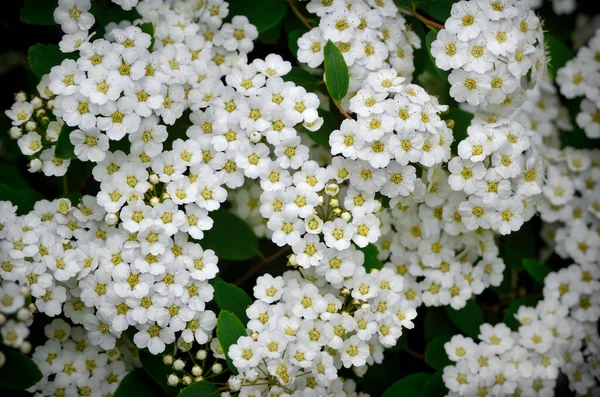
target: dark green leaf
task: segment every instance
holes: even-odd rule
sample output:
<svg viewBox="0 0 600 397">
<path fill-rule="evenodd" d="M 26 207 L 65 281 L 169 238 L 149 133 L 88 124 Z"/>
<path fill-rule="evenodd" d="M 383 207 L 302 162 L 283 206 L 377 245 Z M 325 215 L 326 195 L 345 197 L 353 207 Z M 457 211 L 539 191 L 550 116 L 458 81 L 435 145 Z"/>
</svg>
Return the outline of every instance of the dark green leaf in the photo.
<svg viewBox="0 0 600 397">
<path fill-rule="evenodd" d="M 161 395 L 157 390 L 153 382 L 143 370 L 138 368 L 127 374 L 121 381 L 113 396 L 116 397 L 151 397 L 155 396 L 157 397 Z"/>
<path fill-rule="evenodd" d="M 174 397 L 178 395 L 178 388 L 168 385 L 167 381 L 170 374 L 174 373 L 174 370 L 163 363 L 161 356 L 154 355 L 145 350 L 140 350 L 139 357 L 143 369 L 149 377 L 151 379 L 165 392 L 170 396 Z"/>
<path fill-rule="evenodd" d="M 151 43 L 149 49 L 148 47 L 148 51 L 152 51 L 152 50 L 154 46 L 155 39 L 154 34 L 154 27 L 153 23 L 149 22 L 147 22 L 139 25 L 136 25 L 145 33 L 146 33 L 151 36 Z"/>
<path fill-rule="evenodd" d="M 452 5 L 457 0 L 421 0 L 419 1 L 415 0 L 418 9 L 423 11 L 430 15 L 434 20 L 443 24 L 450 16 Z"/>
<path fill-rule="evenodd" d="M 229 0 L 229 16 L 241 15 L 245 15 L 252 24 L 255 25 L 259 33 L 270 29 L 280 24 L 286 14 L 287 8 L 287 2 L 284 0 L 262 0 L 258 3 L 246 0 Z"/>
<path fill-rule="evenodd" d="M 546 32 L 544 35 L 549 53 L 549 70 L 552 75 L 556 77 L 556 72 L 565 65 L 567 61 L 575 57 L 575 52 L 570 48 L 563 42 L 550 33 Z"/>
<path fill-rule="evenodd" d="M 454 335 L 457 331 L 456 329 L 449 319 L 443 308 L 439 307 L 428 307 L 425 309 L 424 324 L 424 334 L 426 342 L 431 340 L 438 336 L 446 334 Z"/>
<path fill-rule="evenodd" d="M 204 381 L 196 382 L 182 390 L 178 397 L 216 397 L 220 396 L 217 386 L 209 381 L 203 380 Z"/>
<path fill-rule="evenodd" d="M 58 46 L 53 44 L 47 45 L 38 43 L 30 47 L 28 53 L 28 57 L 31 68 L 36 77 L 41 78 L 44 74 L 49 73 L 52 67 L 60 64 L 65 59 L 69 58 L 73 59 L 77 56 L 72 53 L 65 53 L 61 52 Z"/>
<path fill-rule="evenodd" d="M 347 93 L 349 86 L 349 75 L 347 66 L 339 48 L 329 39 L 324 50 L 324 63 L 326 83 L 329 93 L 334 100 L 339 103 Z"/>
<path fill-rule="evenodd" d="M 501 256 L 507 267 L 518 270 L 522 270 L 522 258 L 535 257 L 537 252 L 536 245 L 536 237 L 538 234 L 534 229 L 531 222 L 526 222 L 519 231 L 507 235 L 502 238 L 501 251 Z"/>
<path fill-rule="evenodd" d="M 54 25 L 55 23 L 53 14 L 54 10 L 58 6 L 58 2 L 55 0 L 25 0 L 25 4 L 20 11 L 20 21 L 30 24 L 45 25 Z"/>
<path fill-rule="evenodd" d="M 534 280 L 541 284 L 545 283 L 544 282 L 544 278 L 552 271 L 551 268 L 544 264 L 543 264 L 536 260 L 531 258 L 523 258 L 522 261 L 523 266 L 525 269 Z"/>
<path fill-rule="evenodd" d="M 0 180 L 6 185 L 18 190 L 21 189 L 26 189 L 31 187 L 30 183 L 29 183 L 25 177 L 23 177 L 18 167 L 13 164 L 6 163 L 2 163 L 0 166 Z"/>
<path fill-rule="evenodd" d="M 479 326 L 484 323 L 484 319 L 483 314 L 479 306 L 473 298 L 467 302 L 465 307 L 459 310 L 454 310 L 449 306 L 445 306 L 444 308 L 448 316 L 454 325 L 460 330 L 467 335 L 476 338 L 479 334 Z"/>
<path fill-rule="evenodd" d="M 516 331 L 520 324 L 514 316 L 517 312 L 520 306 L 530 306 L 532 307 L 536 305 L 537 301 L 536 299 L 529 297 L 520 298 L 512 302 L 505 312 L 504 317 L 504 323 L 510 328 L 514 331 Z"/>
<path fill-rule="evenodd" d="M 373 244 L 369 243 L 366 247 L 360 249 L 364 254 L 365 258 L 363 266 L 364 266 L 368 273 L 371 269 L 382 269 L 383 265 L 382 261 L 377 257 L 379 253 L 378 248 Z"/>
<path fill-rule="evenodd" d="M 390 397 L 407 396 L 405 397 L 413 396 L 418 397 L 425 384 L 431 375 L 425 372 L 419 372 L 407 376 L 401 379 L 396 382 L 389 388 L 383 393 L 382 397 Z"/>
<path fill-rule="evenodd" d="M 217 338 L 226 356 L 227 365 L 236 376 L 238 372 L 228 355 L 229 348 L 231 345 L 236 344 L 238 339 L 243 336 L 246 336 L 246 330 L 242 323 L 236 315 L 226 310 L 221 310 L 217 322 Z"/>
<path fill-rule="evenodd" d="M 125 20 L 132 22 L 137 19 L 141 18 L 140 14 L 134 9 L 127 11 L 123 9 L 109 0 L 98 0 L 92 2 L 91 12 L 95 16 L 96 20 L 95 28 L 97 26 L 96 37 L 102 37 L 105 32 L 105 28 L 108 23 L 113 22 L 118 23 Z"/>
<path fill-rule="evenodd" d="M 72 130 L 67 124 L 63 124 L 60 134 L 58 138 L 56 147 L 55 152 L 56 157 L 64 159 L 72 159 L 76 158 L 74 151 L 74 146 L 71 142 L 69 137 Z"/>
<path fill-rule="evenodd" d="M 426 382 L 422 391 L 419 397 L 444 397 L 447 395 L 448 391 L 444 383 L 442 376 L 443 371 L 437 371 L 436 373 L 432 374 Z"/>
<path fill-rule="evenodd" d="M 216 211 L 211 212 L 210 215 L 214 222 L 213 228 L 205 233 L 201 243 L 202 247 L 206 249 L 212 249 L 220 259 L 235 260 L 246 260 L 258 256 L 262 256 L 258 244 L 258 240 L 249 225 L 236 215 L 227 210 L 220 209 Z"/>
<path fill-rule="evenodd" d="M 36 202 L 44 198 L 41 194 L 31 188 L 25 189 L 16 189 L 0 182 L 0 201 L 9 201 L 18 207 L 17 212 L 20 216 L 26 214 L 32 210 Z"/>
<path fill-rule="evenodd" d="M 0 387 L 16 390 L 22 390 L 32 386 L 42 379 L 42 373 L 32 359 L 15 350 L 3 349 L 2 352 L 4 355 L 6 360 L 4 364 L 0 369 Z"/>
<path fill-rule="evenodd" d="M 245 324 L 249 321 L 246 312 L 247 307 L 251 305 L 253 301 L 244 290 L 232 284 L 226 282 L 220 278 L 216 278 L 213 284 L 215 290 L 214 294 L 216 303 L 221 310 L 227 310 L 233 313 Z"/>
<path fill-rule="evenodd" d="M 277 44 L 281 36 L 282 29 L 281 25 L 277 25 L 269 29 L 260 33 L 258 37 L 258 41 L 265 44 L 273 45 Z"/>
<path fill-rule="evenodd" d="M 433 339 L 427 344 L 425 352 L 425 361 L 428 365 L 437 370 L 441 370 L 446 366 L 451 364 L 443 345 L 451 339 L 451 335 L 445 335 L 441 335 Z"/>
<path fill-rule="evenodd" d="M 282 77 L 284 81 L 293 81 L 296 85 L 304 87 L 308 92 L 317 92 L 319 85 L 319 81 L 311 74 L 307 71 L 301 68 L 297 67 L 292 67 L 291 71 L 287 74 Z"/>
</svg>

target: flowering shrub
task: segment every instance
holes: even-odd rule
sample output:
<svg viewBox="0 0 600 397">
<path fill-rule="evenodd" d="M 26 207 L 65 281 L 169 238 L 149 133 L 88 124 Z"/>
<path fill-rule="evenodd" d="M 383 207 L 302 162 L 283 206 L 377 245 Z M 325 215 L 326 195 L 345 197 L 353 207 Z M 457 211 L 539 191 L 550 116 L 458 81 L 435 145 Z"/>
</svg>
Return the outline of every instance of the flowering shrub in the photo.
<svg viewBox="0 0 600 397">
<path fill-rule="evenodd" d="M 600 396 L 600 149 L 600 23 L 585 24 L 575 1 L 491 0 L 436 1 L 372 0 L 199 0 L 25 0 L 20 21 L 61 31 L 59 44 L 34 44 L 27 53 L 35 90 L 17 92 L 5 115 L 0 183 L 0 387 L 41 396 L 397 396 Z M 551 25 L 556 19 L 572 26 Z"/>
</svg>

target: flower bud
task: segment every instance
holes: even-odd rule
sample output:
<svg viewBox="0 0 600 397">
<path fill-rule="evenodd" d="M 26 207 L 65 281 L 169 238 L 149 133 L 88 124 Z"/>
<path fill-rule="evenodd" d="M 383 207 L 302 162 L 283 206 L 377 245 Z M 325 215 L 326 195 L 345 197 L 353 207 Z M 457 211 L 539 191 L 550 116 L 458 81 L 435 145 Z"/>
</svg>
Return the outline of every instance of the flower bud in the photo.
<svg viewBox="0 0 600 397">
<path fill-rule="evenodd" d="M 157 185 L 160 181 L 158 175 L 154 174 L 151 174 L 149 177 L 149 182 L 153 185 Z"/>
<path fill-rule="evenodd" d="M 185 367 L 185 364 L 183 360 L 179 359 L 178 359 L 174 361 L 173 366 L 174 369 L 180 371 Z"/>
<path fill-rule="evenodd" d="M 14 95 L 14 98 L 16 102 L 23 102 L 27 100 L 27 96 L 25 92 L 21 91 Z"/>
<path fill-rule="evenodd" d="M 31 104 L 33 105 L 34 109 L 39 109 L 42 107 L 43 103 L 43 102 L 40 97 L 36 97 L 31 100 Z"/>
<path fill-rule="evenodd" d="M 349 212 L 345 211 L 341 213 L 341 219 L 342 219 L 346 222 L 350 222 L 351 218 L 351 214 Z"/>
<path fill-rule="evenodd" d="M 176 386 L 179 382 L 179 378 L 174 374 L 170 374 L 168 377 L 168 384 L 172 386 Z"/>
<path fill-rule="evenodd" d="M 196 354 L 196 358 L 199 360 L 205 360 L 207 356 L 207 354 L 206 350 L 199 350 Z"/>
<path fill-rule="evenodd" d="M 330 199 L 329 204 L 330 207 L 335 208 L 339 207 L 339 200 L 335 198 L 331 198 L 333 199 Z"/>
<path fill-rule="evenodd" d="M 25 123 L 25 129 L 28 131 L 35 131 L 37 127 L 37 123 L 35 121 L 31 120 Z"/>
<path fill-rule="evenodd" d="M 220 374 L 223 370 L 223 366 L 219 363 L 215 363 L 212 367 L 212 371 L 216 374 Z"/>
<path fill-rule="evenodd" d="M 4 325 L 6 321 L 7 320 L 5 315 L 1 313 L 0 314 L 0 325 Z"/>
<path fill-rule="evenodd" d="M 201 367 L 197 365 L 194 365 L 192 368 L 191 373 L 195 376 L 197 377 L 202 375 L 203 372 Z"/>
<path fill-rule="evenodd" d="M 14 126 L 10 128 L 9 133 L 11 139 L 19 139 L 22 135 L 22 131 L 20 127 L 18 127 Z"/>
<path fill-rule="evenodd" d="M 248 135 L 249 140 L 253 143 L 259 143 L 262 138 L 262 134 L 261 134 L 257 131 L 251 131 Z"/>
<path fill-rule="evenodd" d="M 30 296 L 30 290 L 28 286 L 22 286 L 21 285 L 20 290 L 21 295 L 25 297 L 26 298 Z"/>
<path fill-rule="evenodd" d="M 182 378 L 182 383 L 187 386 L 191 384 L 192 380 L 190 376 L 187 375 Z"/>
<path fill-rule="evenodd" d="M 104 219 L 105 219 L 105 221 L 109 226 L 113 226 L 114 225 L 118 222 L 118 218 L 116 214 L 114 213 L 107 213 Z"/>
<path fill-rule="evenodd" d="M 30 311 L 26 308 L 22 308 L 18 310 L 17 314 L 17 318 L 22 322 L 26 322 L 32 319 L 34 317 L 33 316 Z"/>
<path fill-rule="evenodd" d="M 28 341 L 23 341 L 20 347 L 19 348 L 22 353 L 27 355 L 28 354 L 31 352 L 32 346 L 30 342 Z"/>
<path fill-rule="evenodd" d="M 173 356 L 169 355 L 165 355 L 163 358 L 163 363 L 166 365 L 172 365 L 173 363 Z"/>
<path fill-rule="evenodd" d="M 234 376 L 230 376 L 228 380 L 228 384 L 231 391 L 237 391 L 241 388 L 242 380 Z"/>
<path fill-rule="evenodd" d="M 35 158 L 31 160 L 28 165 L 28 170 L 30 173 L 34 173 L 40 171 L 43 165 L 42 161 L 39 159 Z"/>
<path fill-rule="evenodd" d="M 155 206 L 160 203 L 160 199 L 157 197 L 155 196 L 150 199 L 150 205 L 154 207 Z"/>
</svg>

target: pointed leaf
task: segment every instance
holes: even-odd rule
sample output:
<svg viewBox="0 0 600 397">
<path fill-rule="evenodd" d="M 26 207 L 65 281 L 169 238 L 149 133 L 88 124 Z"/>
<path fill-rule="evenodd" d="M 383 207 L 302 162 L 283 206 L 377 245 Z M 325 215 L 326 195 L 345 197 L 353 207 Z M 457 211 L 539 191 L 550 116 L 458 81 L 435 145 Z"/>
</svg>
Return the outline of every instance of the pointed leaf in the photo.
<svg viewBox="0 0 600 397">
<path fill-rule="evenodd" d="M 425 361 L 428 365 L 437 370 L 441 370 L 446 366 L 451 364 L 443 345 L 451 339 L 451 335 L 445 334 L 447 335 L 441 335 L 433 339 L 427 344 L 425 352 Z"/>
<path fill-rule="evenodd" d="M 349 77 L 348 68 L 342 55 L 338 47 L 329 39 L 324 50 L 325 73 L 326 79 L 326 84 L 331 97 L 338 103 L 342 100 L 347 93 L 349 86 Z"/>
<path fill-rule="evenodd" d="M 194 383 L 182 390 L 178 397 L 217 397 L 221 394 L 215 384 L 205 380 Z"/>
<path fill-rule="evenodd" d="M 532 278 L 539 283 L 542 284 L 544 283 L 544 278 L 552 271 L 550 267 L 534 259 L 530 258 L 523 258 L 522 261 L 523 266 Z"/>
<path fill-rule="evenodd" d="M 0 367 L 0 387 L 15 390 L 23 390 L 32 386 L 42 379 L 42 374 L 38 367 L 32 359 L 15 350 L 3 349 L 2 352 L 5 357 L 5 361 L 2 367 Z"/>
<path fill-rule="evenodd" d="M 472 299 L 467 302 L 465 307 L 459 310 L 454 310 L 449 306 L 445 306 L 444 308 L 448 316 L 454 325 L 460 330 L 467 335 L 476 338 L 479 334 L 479 328 L 482 323 L 483 325 L 484 319 L 483 314 L 478 304 Z"/>
<path fill-rule="evenodd" d="M 215 290 L 214 294 L 216 303 L 221 310 L 227 310 L 235 314 L 245 325 L 248 321 L 248 318 L 246 314 L 246 310 L 248 306 L 252 305 L 253 301 L 244 290 L 230 283 L 226 282 L 220 278 L 216 278 L 213 284 Z"/>
<path fill-rule="evenodd" d="M 419 372 L 407 376 L 401 379 L 396 382 L 389 388 L 383 393 L 382 397 L 415 396 L 419 396 L 419 395 L 425 384 L 431 375 L 426 372 Z"/>
<path fill-rule="evenodd" d="M 126 375 L 119 384 L 114 394 L 114 397 L 157 397 L 161 396 L 151 379 L 148 376 L 143 370 L 138 368 Z"/>
<path fill-rule="evenodd" d="M 371 269 L 382 269 L 383 265 L 382 261 L 378 257 L 379 253 L 378 249 L 375 245 L 370 243 L 365 247 L 361 249 L 365 256 L 364 264 L 363 265 L 367 272 L 370 272 Z"/>
<path fill-rule="evenodd" d="M 258 241 L 254 233 L 248 224 L 230 211 L 222 209 L 211 212 L 209 216 L 213 219 L 214 223 L 213 228 L 205 232 L 204 237 L 200 242 L 201 246 L 205 249 L 210 249 L 214 250 L 219 259 L 238 260 L 246 260 L 258 256 L 262 256 L 259 248 Z"/>
<path fill-rule="evenodd" d="M 226 310 L 222 310 L 219 315 L 217 322 L 217 338 L 226 356 L 226 359 L 228 366 L 235 375 L 239 374 L 237 368 L 233 365 L 232 361 L 229 357 L 228 352 L 231 345 L 236 344 L 239 338 L 247 335 L 246 330 L 242 323 L 236 315 Z"/>
</svg>

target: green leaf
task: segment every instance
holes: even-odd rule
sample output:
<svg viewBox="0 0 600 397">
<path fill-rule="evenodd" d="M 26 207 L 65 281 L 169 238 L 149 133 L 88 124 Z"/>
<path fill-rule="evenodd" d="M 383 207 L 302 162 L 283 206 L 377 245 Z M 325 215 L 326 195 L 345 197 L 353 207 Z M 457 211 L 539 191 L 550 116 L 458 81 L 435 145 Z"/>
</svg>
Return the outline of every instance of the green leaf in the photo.
<svg viewBox="0 0 600 397">
<path fill-rule="evenodd" d="M 0 387 L 16 390 L 22 390 L 32 386 L 42 379 L 42 373 L 32 359 L 15 350 L 7 349 L 1 349 L 6 361 L 2 367 L 0 367 Z"/>
<path fill-rule="evenodd" d="M 473 298 L 467 302 L 465 307 L 459 310 L 454 310 L 449 306 L 445 306 L 444 308 L 448 316 L 454 325 L 461 331 L 472 338 L 478 338 L 480 325 L 484 323 L 484 319 L 483 314 L 479 306 Z"/>
<path fill-rule="evenodd" d="M 27 189 L 31 187 L 30 183 L 28 181 L 21 173 L 19 169 L 16 165 L 8 163 L 0 163 L 0 180 L 6 185 L 18 190 L 23 189 Z"/>
<path fill-rule="evenodd" d="M 143 370 L 138 368 L 127 374 L 120 382 L 114 394 L 114 397 L 145 397 L 160 396 L 153 382 Z"/>
<path fill-rule="evenodd" d="M 447 335 L 441 335 L 433 339 L 427 344 L 425 352 L 425 361 L 428 365 L 437 370 L 441 370 L 446 366 L 451 364 L 443 345 L 451 339 L 451 335 L 445 334 Z"/>
<path fill-rule="evenodd" d="M 23 215 L 33 210 L 35 203 L 45 198 L 38 192 L 30 188 L 24 189 L 16 189 L 3 183 L 0 183 L 0 201 L 9 201 L 18 207 L 17 212 L 19 215 Z"/>
<path fill-rule="evenodd" d="M 174 370 L 163 363 L 161 356 L 154 355 L 145 350 L 140 350 L 139 357 L 143 369 L 149 377 L 151 379 L 165 392 L 170 396 L 174 397 L 178 395 L 178 388 L 168 385 L 167 381 L 170 374 L 174 373 Z"/>
<path fill-rule="evenodd" d="M 154 31 L 154 27 L 153 23 L 149 22 L 148 22 L 137 25 L 143 32 L 149 34 L 151 37 L 151 43 L 149 49 L 148 47 L 148 51 L 152 51 L 155 42 Z"/>
<path fill-rule="evenodd" d="M 246 310 L 248 306 L 252 305 L 253 301 L 244 290 L 230 283 L 226 282 L 220 278 L 216 278 L 213 284 L 215 290 L 214 294 L 217 305 L 222 310 L 227 310 L 235 314 L 245 325 L 248 321 L 248 318 L 246 314 Z"/>
<path fill-rule="evenodd" d="M 401 379 L 396 382 L 389 388 L 383 393 L 382 397 L 390 397 L 407 396 L 405 397 L 413 396 L 418 397 L 425 384 L 431 375 L 426 372 L 419 372 L 407 376 Z"/>
<path fill-rule="evenodd" d="M 280 24 L 285 16 L 287 9 L 287 2 L 284 0 L 262 0 L 258 3 L 246 0 L 229 0 L 229 15 L 232 17 L 236 15 L 245 15 L 252 24 L 255 25 L 259 33 L 270 29 Z"/>
<path fill-rule="evenodd" d="M 525 298 L 520 298 L 512 302 L 505 312 L 504 317 L 504 323 L 515 332 L 519 328 L 520 324 L 514 316 L 518 312 L 519 307 L 523 306 L 527 306 L 534 307 L 538 301 L 536 299 L 529 297 L 523 297 Z"/>
<path fill-rule="evenodd" d="M 544 278 L 552 271 L 550 267 L 534 259 L 530 258 L 523 258 L 522 261 L 523 266 L 525 269 L 534 280 L 541 284 L 545 283 L 544 282 Z"/>
<path fill-rule="evenodd" d="M 536 257 L 537 253 L 536 242 L 536 237 L 538 233 L 533 227 L 531 222 L 526 222 L 519 231 L 507 235 L 502 238 L 501 251 L 501 256 L 507 266 L 517 270 L 522 270 L 522 258 L 527 258 Z"/>
<path fill-rule="evenodd" d="M 307 30 L 305 29 L 296 29 L 298 30 L 291 31 L 288 35 L 288 46 L 294 57 L 297 57 L 298 46 L 297 42 L 299 38 L 307 32 Z"/>
<path fill-rule="evenodd" d="M 74 146 L 71 142 L 69 137 L 72 130 L 65 122 L 62 127 L 58 138 L 56 147 L 55 152 L 56 157 L 64 159 L 75 159 Z"/>
<path fill-rule="evenodd" d="M 324 64 L 327 88 L 332 98 L 338 103 L 342 100 L 347 93 L 349 86 L 349 77 L 348 68 L 342 55 L 338 47 L 329 39 L 324 50 Z"/>
<path fill-rule="evenodd" d="M 565 65 L 567 61 L 575 57 L 575 52 L 570 48 L 563 42 L 550 33 L 546 32 L 544 35 L 548 50 L 549 50 L 549 56 L 550 60 L 549 65 L 549 70 L 552 76 L 556 76 L 557 71 Z"/>
<path fill-rule="evenodd" d="M 238 372 L 237 368 L 233 365 L 232 361 L 229 357 L 228 352 L 230 346 L 237 343 L 237 340 L 241 337 L 247 335 L 245 327 L 236 315 L 226 310 L 221 310 L 221 311 L 217 320 L 217 338 L 226 356 L 226 360 L 229 367 L 235 376 Z"/>
<path fill-rule="evenodd" d="M 262 256 L 259 248 L 258 241 L 254 233 L 248 224 L 230 211 L 222 209 L 211 212 L 210 215 L 214 222 L 213 228 L 205 232 L 204 237 L 201 241 L 201 244 L 204 249 L 212 249 L 220 259 L 233 260 L 246 260 L 258 256 Z"/>
<path fill-rule="evenodd" d="M 44 74 L 49 73 L 52 67 L 60 64 L 64 60 L 68 58 L 75 59 L 76 55 L 72 53 L 65 53 L 61 52 L 58 46 L 53 44 L 47 45 L 38 43 L 30 47 L 28 51 L 28 57 L 31 68 L 36 77 L 41 78 Z"/>
<path fill-rule="evenodd" d="M 450 16 L 452 5 L 457 0 L 421 0 L 419 1 L 415 0 L 418 9 L 423 11 L 428 14 L 434 19 L 438 22 L 443 24 Z"/>
<path fill-rule="evenodd" d="M 290 81 L 295 83 L 296 85 L 304 87 L 308 92 L 314 92 L 318 90 L 319 86 L 319 82 L 312 74 L 305 70 L 299 67 L 292 67 L 291 71 L 287 74 L 282 77 L 284 81 Z"/>
<path fill-rule="evenodd" d="M 182 390 L 178 397 L 216 397 L 220 396 L 217 386 L 209 381 L 203 380 L 204 381 L 196 382 Z"/>
<path fill-rule="evenodd" d="M 25 0 L 25 4 L 20 11 L 20 20 L 25 23 L 41 25 L 54 25 L 55 23 L 53 14 L 56 7 L 57 9 L 58 2 L 54 0 Z"/>
<path fill-rule="evenodd" d="M 425 309 L 424 324 L 424 334 L 426 342 L 431 340 L 441 335 L 447 334 L 451 335 L 457 333 L 456 329 L 449 319 L 447 315 L 442 307 L 428 307 Z"/>
<path fill-rule="evenodd" d="M 370 272 L 371 269 L 382 269 L 383 265 L 382 261 L 377 257 L 379 254 L 378 248 L 373 244 L 369 243 L 366 247 L 360 249 L 364 253 L 365 259 L 363 265 L 367 272 Z"/>
<path fill-rule="evenodd" d="M 432 374 L 426 382 L 420 395 L 420 397 L 444 397 L 447 395 L 448 391 L 444 383 L 442 376 L 443 371 L 440 370 L 433 374 Z"/>
<path fill-rule="evenodd" d="M 118 23 L 125 20 L 132 22 L 137 19 L 141 18 L 141 16 L 134 8 L 128 11 L 124 10 L 119 6 L 108 0 L 97 0 L 92 2 L 91 13 L 95 16 L 96 22 L 95 27 L 97 28 L 95 37 L 102 37 L 105 33 L 105 28 L 108 23 L 113 22 Z"/>
</svg>

